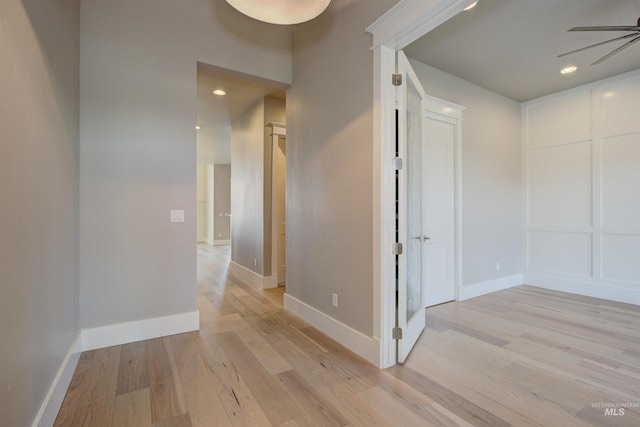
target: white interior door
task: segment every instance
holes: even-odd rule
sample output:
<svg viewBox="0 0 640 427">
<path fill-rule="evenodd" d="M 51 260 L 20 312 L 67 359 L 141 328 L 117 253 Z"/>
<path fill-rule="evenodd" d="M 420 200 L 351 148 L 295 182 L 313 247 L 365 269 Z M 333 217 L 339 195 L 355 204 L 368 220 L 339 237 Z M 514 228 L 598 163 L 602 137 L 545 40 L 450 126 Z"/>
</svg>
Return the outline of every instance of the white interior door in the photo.
<svg viewBox="0 0 640 427">
<path fill-rule="evenodd" d="M 424 244 L 423 251 L 423 275 L 425 307 L 452 301 L 456 299 L 455 278 L 455 187 L 454 154 L 456 127 L 456 121 L 435 116 L 431 117 L 427 115 L 423 122 L 424 141 L 423 152 L 423 163 L 424 183 L 423 196 L 424 206 L 423 227 L 424 233 L 428 238 Z"/>
<path fill-rule="evenodd" d="M 399 240 L 403 245 L 403 253 L 398 256 L 397 326 L 401 332 L 397 334 L 397 359 L 400 364 L 404 362 L 425 327 L 425 315 L 423 291 L 423 250 L 425 241 L 423 231 L 424 202 L 423 197 L 424 182 L 423 167 L 423 108 L 425 93 L 404 53 L 400 51 L 398 55 L 398 72 L 402 77 L 402 83 L 398 88 L 398 153 L 404 164 L 398 175 L 398 228 Z"/>
</svg>

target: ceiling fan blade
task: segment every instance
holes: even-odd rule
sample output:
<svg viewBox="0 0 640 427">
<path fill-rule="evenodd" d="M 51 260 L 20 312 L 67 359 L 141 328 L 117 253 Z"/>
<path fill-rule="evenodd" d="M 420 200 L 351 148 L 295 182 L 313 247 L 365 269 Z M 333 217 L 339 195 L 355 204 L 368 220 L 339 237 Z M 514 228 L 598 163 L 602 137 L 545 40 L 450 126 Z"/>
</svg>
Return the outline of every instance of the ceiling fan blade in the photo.
<svg viewBox="0 0 640 427">
<path fill-rule="evenodd" d="M 569 31 L 627 31 L 640 31 L 640 26 L 586 26 L 584 27 L 575 27 L 568 30 Z"/>
<path fill-rule="evenodd" d="M 632 34 L 628 34 L 618 37 L 601 42 L 584 47 L 557 55 L 558 58 L 562 57 L 594 47 L 598 46 L 612 42 L 638 36 L 638 34 L 634 33 Z"/>
<path fill-rule="evenodd" d="M 637 37 L 628 42 L 627 42 L 613 51 L 606 55 L 601 58 L 595 62 L 590 65 L 595 65 L 601 63 L 612 56 L 618 53 L 624 49 L 639 41 L 640 41 L 640 35 L 637 36 Z"/>
</svg>

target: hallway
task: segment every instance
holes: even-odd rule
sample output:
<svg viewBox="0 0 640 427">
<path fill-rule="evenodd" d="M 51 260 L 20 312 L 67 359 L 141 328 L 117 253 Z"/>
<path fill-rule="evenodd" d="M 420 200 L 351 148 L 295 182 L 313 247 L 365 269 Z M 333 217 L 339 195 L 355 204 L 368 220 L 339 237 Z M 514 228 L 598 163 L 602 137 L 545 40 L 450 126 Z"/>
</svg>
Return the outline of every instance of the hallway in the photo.
<svg viewBox="0 0 640 427">
<path fill-rule="evenodd" d="M 91 351 L 83 353 L 55 426 L 330 426 L 337 425 L 457 426 L 558 425 L 573 426 L 640 425 L 638 407 L 628 409 L 622 417 L 604 417 L 604 409 L 591 406 L 598 402 L 640 403 L 640 320 L 634 306 L 526 287 L 514 288 L 464 302 L 441 305 L 427 310 L 427 328 L 405 365 L 381 371 L 282 309 L 282 288 L 260 292 L 228 275 L 229 247 L 198 246 L 200 331 Z"/>
</svg>

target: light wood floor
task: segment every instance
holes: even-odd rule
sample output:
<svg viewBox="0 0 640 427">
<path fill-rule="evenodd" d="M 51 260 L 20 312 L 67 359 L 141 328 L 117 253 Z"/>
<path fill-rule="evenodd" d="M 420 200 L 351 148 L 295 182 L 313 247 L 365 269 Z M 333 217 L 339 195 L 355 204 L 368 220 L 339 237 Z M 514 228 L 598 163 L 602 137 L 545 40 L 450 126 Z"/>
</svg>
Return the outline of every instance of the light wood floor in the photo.
<svg viewBox="0 0 640 427">
<path fill-rule="evenodd" d="M 624 415 L 605 415 L 605 409 L 593 405 L 614 403 L 637 406 L 640 401 L 640 315 L 638 307 L 522 286 L 463 302 L 447 304 L 427 309 L 427 327 L 405 365 L 380 371 L 281 308 L 283 289 L 259 292 L 227 275 L 228 249 L 199 246 L 199 308 L 201 315 L 201 331 L 83 353 L 55 425 L 60 426 L 343 426 L 350 425 L 445 426 L 640 426 L 640 408 L 625 408 Z"/>
</svg>

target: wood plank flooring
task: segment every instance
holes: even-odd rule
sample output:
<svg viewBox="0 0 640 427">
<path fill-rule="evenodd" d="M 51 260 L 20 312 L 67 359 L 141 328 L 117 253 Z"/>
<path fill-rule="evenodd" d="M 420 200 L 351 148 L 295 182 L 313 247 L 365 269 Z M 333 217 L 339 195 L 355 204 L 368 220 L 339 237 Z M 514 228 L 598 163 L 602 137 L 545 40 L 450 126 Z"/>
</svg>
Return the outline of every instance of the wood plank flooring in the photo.
<svg viewBox="0 0 640 427">
<path fill-rule="evenodd" d="M 640 426 L 640 311 L 639 307 L 523 286 L 462 302 L 432 307 L 426 311 L 427 327 L 404 365 L 380 371 L 282 308 L 283 288 L 261 292 L 227 274 L 229 247 L 198 246 L 200 331 L 91 351 L 83 353 L 57 419 L 55 426 L 178 426 L 522 426 Z M 606 415 L 604 406 L 618 405 Z"/>
</svg>

